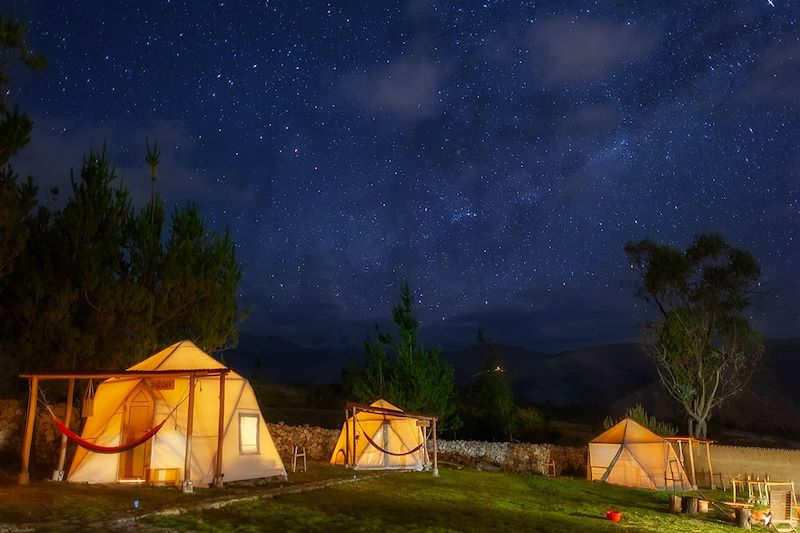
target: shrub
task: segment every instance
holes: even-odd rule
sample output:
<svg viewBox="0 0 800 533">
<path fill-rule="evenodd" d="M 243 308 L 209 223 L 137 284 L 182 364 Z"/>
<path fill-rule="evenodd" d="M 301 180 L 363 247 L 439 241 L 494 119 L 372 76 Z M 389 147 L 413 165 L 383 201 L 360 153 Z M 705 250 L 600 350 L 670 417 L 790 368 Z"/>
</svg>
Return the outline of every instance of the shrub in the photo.
<svg viewBox="0 0 800 533">
<path fill-rule="evenodd" d="M 673 425 L 656 419 L 655 417 L 648 415 L 646 411 L 642 405 L 638 404 L 625 410 L 624 417 L 616 418 L 606 417 L 603 424 L 605 429 L 608 429 L 625 418 L 629 418 L 633 420 L 661 436 L 673 436 L 677 434 L 677 428 Z"/>
<path fill-rule="evenodd" d="M 544 436 L 546 429 L 546 424 L 545 420 L 537 410 L 529 407 L 522 408 L 518 407 L 515 411 L 514 416 L 514 423 L 516 431 L 515 437 L 520 441 L 535 442 L 539 440 Z"/>
</svg>

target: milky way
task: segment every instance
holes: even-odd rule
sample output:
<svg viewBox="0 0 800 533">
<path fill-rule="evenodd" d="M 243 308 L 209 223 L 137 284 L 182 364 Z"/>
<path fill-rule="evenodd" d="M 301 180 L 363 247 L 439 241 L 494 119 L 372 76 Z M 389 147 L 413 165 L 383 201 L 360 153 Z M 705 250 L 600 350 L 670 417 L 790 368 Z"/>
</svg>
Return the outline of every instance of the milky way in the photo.
<svg viewBox="0 0 800 533">
<path fill-rule="evenodd" d="M 636 324 L 647 317 L 647 307 L 633 297 L 633 281 L 622 250 L 624 242 L 647 237 L 684 247 L 697 232 L 716 231 L 755 254 L 764 271 L 753 316 L 767 337 L 800 334 L 800 149 L 800 8 L 791 1 L 761 2 L 483 2 L 264 2 L 243 7 L 239 2 L 30 2 L 16 8 L 28 23 L 33 47 L 49 56 L 49 68 L 42 74 L 19 73 L 14 97 L 36 122 L 32 143 L 14 162 L 45 188 L 62 183 L 90 147 L 105 145 L 140 206 L 150 191 L 143 150 L 146 136 L 164 146 L 158 187 L 170 206 L 196 201 L 217 231 L 230 226 L 244 272 L 239 301 L 252 309 L 243 329 L 308 343 L 360 343 L 376 320 L 385 321 L 406 277 L 418 293 L 417 307 L 428 341 L 451 346 L 470 344 L 481 327 L 491 339 L 547 350 L 638 338 Z"/>
</svg>

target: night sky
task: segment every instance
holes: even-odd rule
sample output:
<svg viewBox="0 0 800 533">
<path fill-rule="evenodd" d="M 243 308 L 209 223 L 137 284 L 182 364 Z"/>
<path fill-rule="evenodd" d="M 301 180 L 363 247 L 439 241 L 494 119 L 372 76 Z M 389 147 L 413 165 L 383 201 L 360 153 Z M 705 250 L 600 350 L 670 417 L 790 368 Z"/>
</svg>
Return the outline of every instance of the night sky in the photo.
<svg viewBox="0 0 800 533">
<path fill-rule="evenodd" d="M 281 336 L 305 344 L 361 343 L 376 320 L 387 321 L 404 277 L 418 292 L 417 308 L 427 342 L 453 347 L 471 344 L 479 327 L 493 340 L 549 351 L 638 338 L 636 323 L 648 317 L 646 305 L 633 298 L 634 280 L 622 249 L 625 242 L 649 237 L 684 248 L 697 232 L 716 231 L 755 254 L 764 271 L 753 315 L 766 338 L 800 335 L 800 8 L 794 0 L 751 0 L 735 2 L 405 2 L 363 1 L 322 3 L 287 0 L 242 4 L 238 2 L 15 2 L 14 13 L 28 23 L 32 48 L 49 56 L 49 68 L 42 74 L 16 73 L 12 97 L 36 120 L 32 142 L 13 162 L 19 171 L 32 174 L 44 191 L 56 184 L 66 193 L 69 172 L 89 149 L 104 143 L 138 206 L 149 198 L 148 170 L 144 162 L 145 136 L 159 141 L 163 149 L 158 188 L 170 207 L 196 201 L 215 230 L 231 229 L 243 271 L 239 301 L 253 310 L 242 331 Z"/>
</svg>

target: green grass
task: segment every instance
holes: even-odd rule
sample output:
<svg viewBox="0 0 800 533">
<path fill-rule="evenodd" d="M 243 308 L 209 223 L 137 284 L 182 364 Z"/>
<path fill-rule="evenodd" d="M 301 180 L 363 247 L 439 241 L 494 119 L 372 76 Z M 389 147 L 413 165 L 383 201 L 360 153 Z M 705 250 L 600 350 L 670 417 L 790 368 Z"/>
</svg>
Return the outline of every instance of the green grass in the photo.
<svg viewBox="0 0 800 533">
<path fill-rule="evenodd" d="M 230 505 L 221 509 L 176 516 L 146 518 L 147 525 L 175 530 L 210 531 L 332 531 L 390 532 L 395 531 L 616 531 L 621 528 L 627 531 L 688 532 L 735 532 L 735 527 L 716 512 L 694 518 L 668 513 L 668 495 L 660 492 L 628 489 L 597 482 L 515 474 L 444 469 L 438 479 L 427 473 L 395 473 L 334 486 L 315 492 Z M 604 511 L 612 508 L 623 511 L 622 523 L 615 524 L 605 520 Z"/>
<path fill-rule="evenodd" d="M 273 482 L 255 486 L 229 486 L 222 490 L 202 488 L 195 488 L 194 494 L 186 495 L 177 487 L 158 487 L 131 485 L 90 485 L 41 481 L 46 472 L 32 472 L 30 485 L 20 486 L 16 484 L 17 474 L 12 465 L 0 466 L 0 531 L 4 531 L 3 524 L 41 524 L 43 530 L 70 529 L 73 524 L 83 524 L 136 515 L 133 505 L 134 499 L 139 501 L 139 513 L 147 513 L 166 508 L 189 506 L 203 501 L 229 497 L 247 496 L 261 490 L 351 476 L 342 468 L 335 468 L 325 465 L 311 463 L 308 472 L 294 474 L 289 472 L 289 482 Z"/>
<path fill-rule="evenodd" d="M 692 532 L 736 532 L 734 525 L 715 512 L 695 518 L 668 513 L 668 494 L 654 491 L 627 489 L 599 482 L 471 470 L 442 469 L 440 478 L 433 478 L 430 473 L 390 473 L 376 477 L 371 473 L 356 472 L 357 482 L 339 484 L 317 491 L 233 504 L 214 511 L 198 511 L 176 516 L 154 516 L 143 518 L 145 528 L 190 531 L 439 531 L 648 531 L 663 533 Z M 0 470 L 0 531 L 4 524 L 32 524 L 41 531 L 70 531 L 104 527 L 100 522 L 134 516 L 133 500 L 139 499 L 141 514 L 176 507 L 187 507 L 207 501 L 249 496 L 287 483 L 250 487 L 227 487 L 223 490 L 196 489 L 195 494 L 185 495 L 173 487 L 113 486 L 83 485 L 36 481 L 26 486 L 16 486 L 16 472 Z M 306 473 L 289 474 L 288 486 L 331 479 L 352 480 L 353 471 L 313 462 Z M 604 511 L 612 508 L 623 511 L 623 521 L 618 525 L 605 520 Z M 717 493 L 713 497 L 725 501 L 726 495 Z"/>
</svg>

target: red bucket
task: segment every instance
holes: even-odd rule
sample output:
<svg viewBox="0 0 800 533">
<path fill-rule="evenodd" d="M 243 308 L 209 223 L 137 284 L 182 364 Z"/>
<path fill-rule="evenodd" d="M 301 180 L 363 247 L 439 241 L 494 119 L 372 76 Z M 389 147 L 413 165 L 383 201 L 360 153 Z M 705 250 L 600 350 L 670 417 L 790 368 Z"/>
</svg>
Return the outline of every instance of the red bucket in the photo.
<svg viewBox="0 0 800 533">
<path fill-rule="evenodd" d="M 618 522 L 621 520 L 622 514 L 621 512 L 613 510 L 610 510 L 605 513 L 607 519 L 613 522 Z"/>
</svg>

